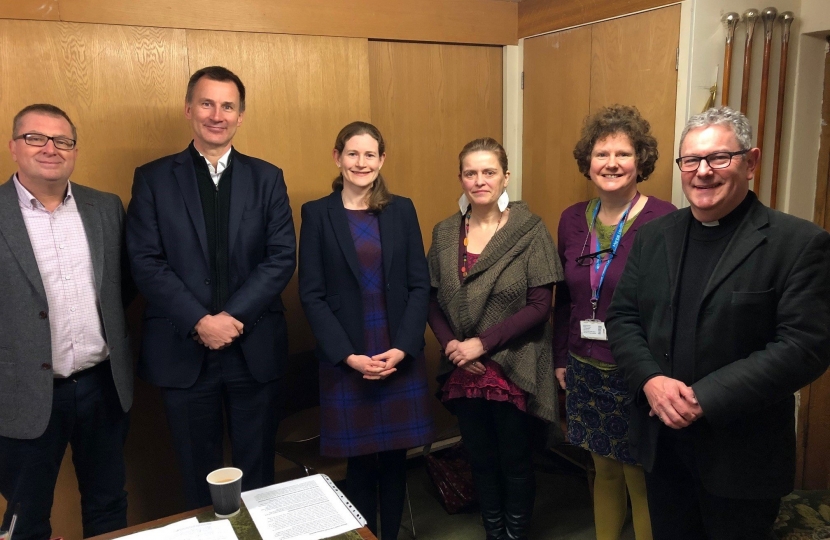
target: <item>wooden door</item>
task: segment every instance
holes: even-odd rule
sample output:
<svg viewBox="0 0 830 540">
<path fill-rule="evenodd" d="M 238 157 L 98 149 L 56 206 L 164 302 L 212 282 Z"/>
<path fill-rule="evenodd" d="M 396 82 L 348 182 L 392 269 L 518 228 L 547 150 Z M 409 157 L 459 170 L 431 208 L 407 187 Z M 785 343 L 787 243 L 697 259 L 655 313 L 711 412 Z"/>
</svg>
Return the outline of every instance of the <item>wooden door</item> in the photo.
<svg viewBox="0 0 830 540">
<path fill-rule="evenodd" d="M 370 98 L 372 123 L 378 127 L 385 138 L 387 157 L 382 170 L 391 192 L 411 198 L 416 207 L 426 250 L 430 245 L 432 229 L 436 223 L 458 211 L 457 200 L 461 193 L 458 177 L 458 153 L 469 140 L 482 137 L 502 138 L 502 49 L 498 47 L 369 41 Z M 434 391 L 440 346 L 428 327 L 425 334 L 428 377 Z M 455 421 L 438 401 L 434 399 L 432 407 L 440 437 L 455 425 Z"/>
<path fill-rule="evenodd" d="M 798 454 L 796 487 L 802 489 L 830 489 L 830 372 L 826 372 L 822 377 L 800 391 L 801 396 L 798 420 Z M 817 173 L 814 222 L 830 232 L 830 123 L 830 56 L 829 52 L 825 57 L 824 88 L 822 111 L 822 125 Z"/>
<path fill-rule="evenodd" d="M 591 49 L 591 27 L 586 27 L 560 32 L 526 40 L 524 47 L 525 88 L 524 93 L 522 198 L 527 201 L 532 211 L 543 217 L 552 235 L 556 238 L 558 222 L 562 211 L 573 203 L 590 198 L 593 192 L 592 185 L 578 170 L 572 153 L 584 119 L 590 113 Z"/>
<path fill-rule="evenodd" d="M 599 23 L 592 27 L 591 95 L 591 113 L 603 107 L 617 103 L 636 106 L 644 118 L 650 122 L 653 135 L 657 138 L 660 156 L 653 175 L 639 187 L 643 193 L 668 201 L 672 199 L 672 174 L 673 158 L 676 154 L 674 141 L 677 77 L 676 65 L 680 26 L 680 4 L 639 14 Z"/>
<path fill-rule="evenodd" d="M 593 197 L 593 186 L 578 172 L 572 153 L 585 117 L 604 106 L 617 103 L 636 106 L 651 124 L 661 157 L 651 178 L 640 187 L 644 193 L 670 201 L 672 185 L 672 158 L 674 154 L 674 129 L 677 75 L 676 52 L 679 40 L 680 8 L 677 5 L 529 39 L 524 44 L 524 68 L 525 78 L 524 101 L 523 198 L 529 202 L 533 211 L 542 216 L 554 236 L 561 212 L 570 204 Z"/>
</svg>

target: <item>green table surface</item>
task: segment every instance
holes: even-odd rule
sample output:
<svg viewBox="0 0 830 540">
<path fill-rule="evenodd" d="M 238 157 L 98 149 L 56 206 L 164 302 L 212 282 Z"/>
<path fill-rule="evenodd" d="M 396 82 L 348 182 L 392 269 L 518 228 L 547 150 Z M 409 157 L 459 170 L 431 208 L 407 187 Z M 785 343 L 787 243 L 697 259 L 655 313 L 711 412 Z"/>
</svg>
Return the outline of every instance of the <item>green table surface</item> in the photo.
<svg viewBox="0 0 830 540">
<path fill-rule="evenodd" d="M 157 520 L 118 531 L 94 537 L 88 540 L 113 540 L 130 534 L 163 526 L 192 517 L 196 517 L 200 523 L 209 522 L 218 520 L 213 511 L 212 507 L 208 507 Z M 232 526 L 239 540 L 263 540 L 253 522 L 252 518 L 243 503 L 239 514 L 228 519 Z M 332 537 L 332 540 L 377 540 L 368 529 L 364 528 Z"/>
</svg>

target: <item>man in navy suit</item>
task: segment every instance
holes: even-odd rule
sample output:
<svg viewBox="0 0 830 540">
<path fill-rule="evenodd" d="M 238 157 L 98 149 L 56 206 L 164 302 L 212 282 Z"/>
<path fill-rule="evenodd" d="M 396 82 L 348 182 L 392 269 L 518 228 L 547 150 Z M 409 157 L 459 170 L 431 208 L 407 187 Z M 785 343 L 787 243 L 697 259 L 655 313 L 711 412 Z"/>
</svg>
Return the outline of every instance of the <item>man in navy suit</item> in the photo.
<svg viewBox="0 0 830 540">
<path fill-rule="evenodd" d="M 191 125 L 194 139 L 186 150 L 136 168 L 127 221 L 127 244 L 136 284 L 147 300 L 138 375 L 161 388 L 176 452 L 183 473 L 187 505 L 194 508 L 211 504 L 205 475 L 223 465 L 223 410 L 227 419 L 234 465 L 242 470 L 244 491 L 274 483 L 274 440 L 278 423 L 277 408 L 278 382 L 287 353 L 286 321 L 280 295 L 295 270 L 296 242 L 292 216 L 282 171 L 270 163 L 241 154 L 232 147 L 232 140 L 245 112 L 245 89 L 240 79 L 225 67 L 213 66 L 197 70 L 188 83 L 184 112 Z"/>
</svg>

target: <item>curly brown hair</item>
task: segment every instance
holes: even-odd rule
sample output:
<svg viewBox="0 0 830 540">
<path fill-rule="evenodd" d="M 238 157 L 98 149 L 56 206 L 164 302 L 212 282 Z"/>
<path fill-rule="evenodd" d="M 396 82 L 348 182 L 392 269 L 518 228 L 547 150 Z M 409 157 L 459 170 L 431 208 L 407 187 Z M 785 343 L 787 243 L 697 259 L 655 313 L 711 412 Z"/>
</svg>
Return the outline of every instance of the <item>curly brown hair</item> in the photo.
<svg viewBox="0 0 830 540">
<path fill-rule="evenodd" d="M 616 104 L 605 108 L 586 118 L 581 133 L 581 138 L 577 143 L 573 151 L 579 170 L 586 178 L 590 178 L 590 167 L 593 149 L 596 143 L 612 135 L 621 133 L 626 135 L 634 148 L 636 162 L 638 169 L 638 183 L 648 179 L 654 170 L 658 155 L 657 142 L 650 132 L 650 123 L 642 117 L 636 107 Z"/>
</svg>

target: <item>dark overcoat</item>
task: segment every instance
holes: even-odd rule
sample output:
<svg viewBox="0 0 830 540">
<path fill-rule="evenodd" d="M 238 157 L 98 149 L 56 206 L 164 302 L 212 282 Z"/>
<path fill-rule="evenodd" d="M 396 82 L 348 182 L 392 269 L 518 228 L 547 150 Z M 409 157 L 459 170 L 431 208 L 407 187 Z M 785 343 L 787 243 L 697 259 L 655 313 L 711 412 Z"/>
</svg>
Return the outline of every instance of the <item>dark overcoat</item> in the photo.
<svg viewBox="0 0 830 540">
<path fill-rule="evenodd" d="M 795 472 L 794 392 L 822 375 L 830 361 L 830 234 L 810 222 L 767 208 L 756 199 L 731 239 L 706 286 L 698 312 L 695 339 L 695 381 L 692 386 L 704 414 L 692 432 L 696 464 L 703 485 L 714 495 L 731 498 L 775 498 L 792 491 Z M 649 471 L 654 463 L 660 420 L 649 416 L 649 406 L 641 387 L 654 375 L 672 376 L 673 333 L 678 283 L 691 212 L 688 207 L 646 224 L 639 230 L 609 310 L 607 326 L 612 352 L 626 378 L 634 400 L 630 432 L 632 453 Z"/>
</svg>

